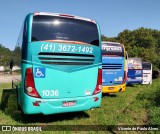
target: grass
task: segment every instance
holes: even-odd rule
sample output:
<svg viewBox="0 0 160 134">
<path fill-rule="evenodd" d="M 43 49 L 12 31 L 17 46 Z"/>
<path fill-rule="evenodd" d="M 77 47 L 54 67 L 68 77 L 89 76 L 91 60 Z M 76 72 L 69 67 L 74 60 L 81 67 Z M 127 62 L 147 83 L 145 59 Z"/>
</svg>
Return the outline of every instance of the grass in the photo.
<svg viewBox="0 0 160 134">
<path fill-rule="evenodd" d="M 138 101 L 142 101 L 143 105 L 144 108 L 147 109 L 149 121 L 148 124 L 153 125 L 160 125 L 160 79 L 158 79 L 153 82 L 155 83 L 150 86 L 146 86 L 143 88 L 147 89 L 142 93 L 137 96 L 138 100 Z"/>
<path fill-rule="evenodd" d="M 11 89 L 11 84 L 0 84 L 0 125 L 8 125 L 6 124 L 13 125 L 160 125 L 160 79 L 154 80 L 152 85 L 136 85 L 128 87 L 126 91 L 115 94 L 103 95 L 102 99 L 102 103 L 100 108 L 88 111 L 71 113 L 68 113 L 43 116 L 45 115 L 38 115 L 24 116 L 21 112 L 17 110 L 15 93 Z M 67 130 L 61 133 L 69 133 Z M 91 131 L 87 133 L 92 133 Z"/>
</svg>

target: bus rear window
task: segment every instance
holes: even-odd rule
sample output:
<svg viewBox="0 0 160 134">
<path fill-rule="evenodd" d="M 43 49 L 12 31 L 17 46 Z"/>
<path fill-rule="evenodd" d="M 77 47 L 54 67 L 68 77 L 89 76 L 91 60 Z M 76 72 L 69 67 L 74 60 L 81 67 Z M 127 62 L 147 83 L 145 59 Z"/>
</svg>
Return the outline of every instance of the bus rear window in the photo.
<svg viewBox="0 0 160 134">
<path fill-rule="evenodd" d="M 99 46 L 99 38 L 97 26 L 95 23 L 90 22 L 82 20 L 77 19 L 60 17 L 56 16 L 51 16 L 39 15 L 33 17 L 32 34 L 32 42 L 38 41 L 51 40 L 58 40 L 73 41 L 77 41 L 82 42 L 93 45 L 98 46 Z"/>
<path fill-rule="evenodd" d="M 133 59 L 135 58 L 129 58 L 128 61 L 128 69 L 142 69 L 142 63 L 141 59 L 137 58 Z"/>
<path fill-rule="evenodd" d="M 124 57 L 124 50 L 122 46 L 123 45 L 117 44 L 112 44 L 114 43 L 111 44 L 107 43 L 103 43 L 102 46 L 102 55 L 108 55 L 115 56 L 119 56 Z"/>
<path fill-rule="evenodd" d="M 149 63 L 142 63 L 142 69 L 145 70 L 151 70 L 151 64 Z"/>
</svg>

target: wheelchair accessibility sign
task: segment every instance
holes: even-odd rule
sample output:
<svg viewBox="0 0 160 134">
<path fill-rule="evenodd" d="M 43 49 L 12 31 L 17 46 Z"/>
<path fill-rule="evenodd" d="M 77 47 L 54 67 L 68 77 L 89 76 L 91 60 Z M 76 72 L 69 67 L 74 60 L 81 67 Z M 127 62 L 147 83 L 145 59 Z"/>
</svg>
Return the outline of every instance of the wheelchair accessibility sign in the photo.
<svg viewBox="0 0 160 134">
<path fill-rule="evenodd" d="M 35 78 L 45 78 L 45 68 L 35 68 L 34 73 Z"/>
</svg>

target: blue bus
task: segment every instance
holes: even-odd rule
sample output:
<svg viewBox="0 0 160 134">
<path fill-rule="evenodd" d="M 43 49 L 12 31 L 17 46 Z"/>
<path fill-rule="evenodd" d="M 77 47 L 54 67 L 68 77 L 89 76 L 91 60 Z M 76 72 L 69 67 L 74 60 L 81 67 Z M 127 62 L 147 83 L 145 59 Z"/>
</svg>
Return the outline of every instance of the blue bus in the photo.
<svg viewBox="0 0 160 134">
<path fill-rule="evenodd" d="M 125 49 L 123 44 L 114 42 L 107 42 L 103 41 L 102 44 L 102 92 L 105 93 L 114 93 L 127 90 L 126 89 L 126 67 L 125 63 L 126 59 L 126 54 Z"/>
<path fill-rule="evenodd" d="M 31 13 L 27 15 L 24 21 L 14 52 L 13 60 L 11 60 L 10 67 L 12 70 L 13 66 L 20 66 L 21 70 L 21 80 L 13 79 L 12 84 L 14 89 L 16 87 L 18 107 L 26 114 L 44 114 L 44 115 L 60 113 L 89 110 L 93 108 L 99 108 L 101 103 L 102 87 L 102 77 L 101 54 L 101 37 L 99 25 L 98 26 L 97 22 L 87 18 L 65 14 L 51 13 L 40 12 L 38 13 Z"/>
<path fill-rule="evenodd" d="M 143 81 L 142 77 L 143 79 L 142 75 L 143 71 L 142 73 L 142 62 L 141 58 L 128 58 L 127 61 L 128 67 L 128 71 L 126 85 L 133 84 L 142 84 L 142 79 Z"/>
</svg>

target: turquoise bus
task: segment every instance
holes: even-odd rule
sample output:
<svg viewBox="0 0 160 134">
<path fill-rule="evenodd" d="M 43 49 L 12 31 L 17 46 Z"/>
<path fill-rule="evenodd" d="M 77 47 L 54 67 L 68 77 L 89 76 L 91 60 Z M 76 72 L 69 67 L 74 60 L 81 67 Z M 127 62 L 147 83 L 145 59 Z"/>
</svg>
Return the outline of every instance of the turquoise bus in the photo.
<svg viewBox="0 0 160 134">
<path fill-rule="evenodd" d="M 101 50 L 101 37 L 99 25 L 98 26 L 97 22 L 90 19 L 66 14 L 50 13 L 38 12 L 40 13 L 29 13 L 26 17 L 15 48 L 14 53 L 13 59 L 10 64 L 11 69 L 15 66 L 21 66 L 21 80 L 13 79 L 12 84 L 14 89 L 16 85 L 18 107 L 26 114 L 42 114 L 46 115 L 51 114 L 89 110 L 93 108 L 99 108 L 101 103 L 102 89 L 102 83 Z"/>
</svg>

